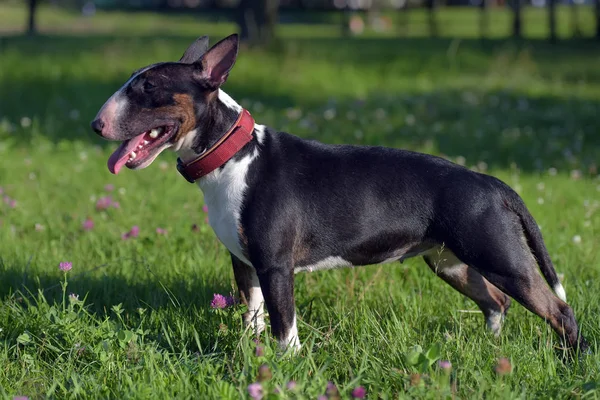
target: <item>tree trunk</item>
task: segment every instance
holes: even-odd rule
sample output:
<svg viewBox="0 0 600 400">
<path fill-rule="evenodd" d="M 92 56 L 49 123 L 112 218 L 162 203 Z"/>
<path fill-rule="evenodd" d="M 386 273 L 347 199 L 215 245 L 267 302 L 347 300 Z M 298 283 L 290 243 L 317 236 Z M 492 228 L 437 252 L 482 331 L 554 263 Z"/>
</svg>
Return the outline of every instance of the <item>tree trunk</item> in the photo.
<svg viewBox="0 0 600 400">
<path fill-rule="evenodd" d="M 480 35 L 481 39 L 483 39 L 487 38 L 489 22 L 489 14 L 488 10 L 489 6 L 489 0 L 481 0 L 480 9 Z"/>
<path fill-rule="evenodd" d="M 437 22 L 435 14 L 435 1 L 437 0 L 426 0 L 426 6 L 428 10 L 428 19 L 430 35 L 431 37 L 435 37 L 438 36 L 438 29 Z"/>
<path fill-rule="evenodd" d="M 557 39 L 556 28 L 556 0 L 548 0 L 548 9 L 549 15 L 548 13 L 549 21 L 549 28 L 550 42 L 552 43 L 556 43 Z"/>
<path fill-rule="evenodd" d="M 596 0 L 596 37 L 599 41 L 600 39 L 600 0 Z"/>
<path fill-rule="evenodd" d="M 28 0 L 28 10 L 29 8 L 28 19 L 27 32 L 29 35 L 33 35 L 37 32 L 36 21 L 36 14 L 38 2 L 38 0 Z"/>
<path fill-rule="evenodd" d="M 513 30 L 513 36 L 516 38 L 521 38 L 522 34 L 522 0 L 514 0 L 514 7 Z"/>
<path fill-rule="evenodd" d="M 238 7 L 238 12 L 237 19 L 240 31 L 240 39 L 251 44 L 268 45 L 275 37 L 275 28 L 277 23 L 279 3 L 279 0 L 241 0 Z"/>
<path fill-rule="evenodd" d="M 398 9 L 399 14 L 398 17 L 398 24 L 399 28 L 398 29 L 401 34 L 405 36 L 408 36 L 409 32 L 409 5 L 407 0 L 404 5 Z"/>
<path fill-rule="evenodd" d="M 579 21 L 578 10 L 577 6 L 574 1 L 572 1 L 570 6 L 571 14 L 571 19 L 572 35 L 575 37 L 581 37 L 582 35 L 579 25 Z"/>
</svg>

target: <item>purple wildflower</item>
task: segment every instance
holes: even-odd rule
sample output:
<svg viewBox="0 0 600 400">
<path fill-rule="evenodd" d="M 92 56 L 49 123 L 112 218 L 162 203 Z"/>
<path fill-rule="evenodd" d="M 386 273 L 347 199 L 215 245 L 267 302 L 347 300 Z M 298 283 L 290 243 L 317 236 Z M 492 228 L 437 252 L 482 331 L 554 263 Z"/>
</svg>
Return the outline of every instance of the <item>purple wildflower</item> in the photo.
<svg viewBox="0 0 600 400">
<path fill-rule="evenodd" d="M 229 295 L 230 296 L 225 296 L 227 306 L 234 306 L 236 304 L 236 300 L 233 296 Z"/>
<path fill-rule="evenodd" d="M 438 366 L 445 372 L 450 372 L 452 368 L 452 365 L 450 361 L 446 360 L 441 360 L 438 362 Z"/>
<path fill-rule="evenodd" d="M 126 240 L 133 237 L 134 238 L 138 237 L 139 235 L 139 227 L 136 225 L 131 228 L 129 232 L 123 233 L 121 236 L 122 240 Z"/>
<path fill-rule="evenodd" d="M 263 389 L 261 384 L 259 383 L 253 383 L 248 386 L 248 392 L 250 396 L 253 400 L 258 400 L 262 399 L 263 395 Z"/>
<path fill-rule="evenodd" d="M 107 184 L 104 186 L 104 190 L 108 192 L 110 192 L 114 190 L 114 185 L 112 184 Z"/>
<path fill-rule="evenodd" d="M 101 210 L 105 210 L 112 207 L 115 208 L 120 208 L 120 204 L 117 202 L 113 201 L 111 196 L 106 196 L 99 198 L 96 203 L 96 209 L 100 211 Z"/>
<path fill-rule="evenodd" d="M 3 197 L 4 202 L 11 208 L 15 208 L 17 203 L 16 200 L 10 198 L 9 196 L 5 195 Z"/>
<path fill-rule="evenodd" d="M 272 373 L 268 365 L 264 364 L 263 364 L 259 367 L 258 371 L 258 375 L 257 380 L 260 381 L 266 381 L 271 379 L 272 377 Z"/>
<path fill-rule="evenodd" d="M 326 394 L 329 395 L 338 393 L 338 390 L 336 386 L 333 382 L 329 381 L 327 384 L 326 390 Z"/>
<path fill-rule="evenodd" d="M 362 399 L 364 399 L 366 395 L 366 389 L 360 385 L 352 390 L 351 394 L 353 398 Z"/>
<path fill-rule="evenodd" d="M 255 349 L 255 356 L 258 357 L 264 356 L 264 347 L 260 345 L 257 345 Z"/>
<path fill-rule="evenodd" d="M 163 235 L 167 234 L 167 230 L 159 227 L 156 228 L 156 233 L 159 234 Z"/>
<path fill-rule="evenodd" d="M 297 384 L 293 379 L 286 384 L 286 388 L 291 391 L 295 390 L 297 386 Z"/>
<path fill-rule="evenodd" d="M 214 294 L 213 300 L 211 302 L 211 307 L 215 309 L 223 309 L 227 307 L 228 306 L 226 297 L 220 294 Z"/>
<path fill-rule="evenodd" d="M 94 223 L 92 219 L 91 218 L 87 218 L 82 224 L 82 228 L 86 231 L 92 230 L 94 227 Z"/>
<path fill-rule="evenodd" d="M 96 209 L 99 210 L 103 210 L 107 209 L 111 206 L 112 202 L 112 200 L 110 196 L 106 196 L 98 199 L 96 203 Z"/>
<path fill-rule="evenodd" d="M 208 207 L 205 203 L 202 208 L 203 212 L 208 213 Z"/>
<path fill-rule="evenodd" d="M 29 397 L 25 396 L 15 396 L 11 399 L 14 400 L 29 400 Z"/>
<path fill-rule="evenodd" d="M 60 262 L 59 265 L 59 269 L 64 272 L 68 272 L 69 271 L 72 269 L 72 262 Z"/>
</svg>

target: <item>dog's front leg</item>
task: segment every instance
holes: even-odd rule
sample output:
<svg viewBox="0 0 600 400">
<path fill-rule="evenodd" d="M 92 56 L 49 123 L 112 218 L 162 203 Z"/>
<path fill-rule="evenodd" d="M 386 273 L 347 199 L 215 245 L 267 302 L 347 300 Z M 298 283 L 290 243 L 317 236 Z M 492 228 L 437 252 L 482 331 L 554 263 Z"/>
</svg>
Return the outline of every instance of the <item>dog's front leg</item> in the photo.
<svg viewBox="0 0 600 400">
<path fill-rule="evenodd" d="M 241 302 L 247 306 L 248 310 L 243 316 L 245 325 L 253 328 L 255 335 L 259 335 L 265 328 L 264 315 L 264 300 L 259 281 L 256 272 L 254 268 L 244 263 L 231 253 L 231 256 L 233 269 L 236 282 L 238 289 Z"/>
<path fill-rule="evenodd" d="M 294 351 L 299 350 L 300 346 L 296 322 L 296 317 L 294 297 L 294 277 L 293 270 L 285 266 L 269 267 L 262 265 L 258 269 L 258 276 L 264 297 L 270 320 L 272 332 L 279 342 L 280 348 L 284 350 L 290 348 Z"/>
</svg>

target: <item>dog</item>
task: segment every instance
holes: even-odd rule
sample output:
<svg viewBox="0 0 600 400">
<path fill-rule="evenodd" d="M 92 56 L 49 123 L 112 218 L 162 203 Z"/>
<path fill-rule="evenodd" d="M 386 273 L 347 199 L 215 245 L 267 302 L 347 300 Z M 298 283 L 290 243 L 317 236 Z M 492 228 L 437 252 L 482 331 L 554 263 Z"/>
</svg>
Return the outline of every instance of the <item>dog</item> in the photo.
<svg viewBox="0 0 600 400">
<path fill-rule="evenodd" d="M 294 298 L 294 275 L 299 272 L 396 262 L 420 255 L 432 271 L 459 292 L 473 300 L 482 311 L 489 329 L 498 336 L 512 298 L 548 322 L 570 349 L 588 349 L 588 344 L 583 338 L 536 223 L 520 196 L 501 180 L 468 169 L 439 157 L 405 150 L 374 146 L 332 145 L 304 139 L 256 123 L 251 115 L 221 89 L 237 59 L 239 43 L 238 34 L 231 34 L 209 48 L 206 35 L 193 42 L 178 62 L 160 62 L 137 70 L 103 105 L 90 127 L 104 139 L 123 142 L 108 160 L 108 170 L 117 175 L 123 166 L 133 170 L 147 167 L 164 150 L 170 148 L 178 153 L 177 168 L 184 178 L 199 185 L 209 211 L 209 223 L 219 240 L 228 249 L 241 301 L 248 307 L 243 320 L 258 334 L 263 331 L 266 305 L 273 334 L 283 349 L 300 349 Z"/>
</svg>

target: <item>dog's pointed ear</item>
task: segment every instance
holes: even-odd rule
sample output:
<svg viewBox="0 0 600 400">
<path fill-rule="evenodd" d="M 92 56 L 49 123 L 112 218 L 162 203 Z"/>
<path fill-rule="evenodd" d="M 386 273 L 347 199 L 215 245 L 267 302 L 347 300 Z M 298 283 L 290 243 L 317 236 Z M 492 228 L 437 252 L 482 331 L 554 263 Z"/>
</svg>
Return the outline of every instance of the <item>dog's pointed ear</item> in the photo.
<svg viewBox="0 0 600 400">
<path fill-rule="evenodd" d="M 209 45 L 209 36 L 202 36 L 195 40 L 187 49 L 179 61 L 181 63 L 192 64 L 200 60 L 203 55 L 205 54 L 208 49 Z"/>
<path fill-rule="evenodd" d="M 216 90 L 219 87 L 226 81 L 229 73 L 236 61 L 239 45 L 239 39 L 238 34 L 233 34 L 218 42 L 206 52 L 198 64 L 201 64 L 201 69 L 199 72 L 199 78 L 209 83 L 210 86 Z"/>
</svg>

